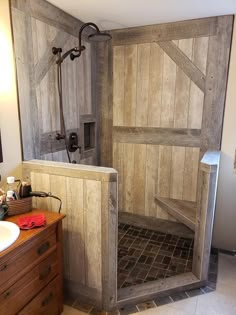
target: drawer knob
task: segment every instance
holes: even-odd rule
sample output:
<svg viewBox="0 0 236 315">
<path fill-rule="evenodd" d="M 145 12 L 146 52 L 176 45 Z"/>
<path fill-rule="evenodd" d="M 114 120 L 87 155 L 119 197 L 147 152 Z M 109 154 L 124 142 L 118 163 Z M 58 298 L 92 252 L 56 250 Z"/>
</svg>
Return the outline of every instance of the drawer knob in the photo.
<svg viewBox="0 0 236 315">
<path fill-rule="evenodd" d="M 3 271 L 7 269 L 7 265 L 5 263 L 4 265 L 0 267 L 0 271 Z"/>
<path fill-rule="evenodd" d="M 49 241 L 48 241 L 44 243 L 37 249 L 37 252 L 39 256 L 43 254 L 49 249 L 50 245 Z"/>
<path fill-rule="evenodd" d="M 41 274 L 40 272 L 39 279 L 42 280 L 43 280 L 50 274 L 51 270 L 51 265 L 47 266 L 47 267 Z"/>
<path fill-rule="evenodd" d="M 41 303 L 43 307 L 49 304 L 49 303 L 53 298 L 53 292 L 52 292 L 41 302 L 43 303 Z"/>
<path fill-rule="evenodd" d="M 4 298 L 8 298 L 10 296 L 11 292 L 12 291 L 8 291 L 4 293 Z"/>
</svg>

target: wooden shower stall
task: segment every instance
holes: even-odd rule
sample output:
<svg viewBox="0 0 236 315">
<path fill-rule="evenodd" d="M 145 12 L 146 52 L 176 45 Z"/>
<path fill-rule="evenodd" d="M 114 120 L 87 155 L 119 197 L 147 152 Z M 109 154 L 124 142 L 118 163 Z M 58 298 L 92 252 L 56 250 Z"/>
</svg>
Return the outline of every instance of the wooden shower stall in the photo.
<svg viewBox="0 0 236 315">
<path fill-rule="evenodd" d="M 59 126 L 59 117 L 55 65 L 55 58 L 51 53 L 52 46 L 59 46 L 66 50 L 76 45 L 78 30 L 82 23 L 45 1 L 24 1 L 12 0 L 12 16 L 21 120 L 24 160 L 38 159 L 34 161 L 23 162 L 23 177 L 31 181 L 34 189 L 50 191 L 64 199 L 63 211 L 67 216 L 64 232 L 65 238 L 64 245 L 65 259 L 64 264 L 65 286 L 68 292 L 79 295 L 80 299 L 107 311 L 126 304 L 144 301 L 158 294 L 167 294 L 173 291 L 199 287 L 206 282 L 211 243 L 220 153 L 222 128 L 233 20 L 232 16 L 213 17 L 195 20 L 109 31 L 113 39 L 107 43 L 89 44 L 85 35 L 86 53 L 72 64 L 68 59 L 63 65 L 65 117 L 68 131 L 78 131 L 82 150 L 81 157 L 77 152 L 74 157 L 81 164 L 75 165 L 57 162 L 67 162 L 63 143 L 54 139 Z M 155 222 L 163 227 L 169 224 L 187 226 L 194 235 L 194 254 L 192 271 L 168 278 L 117 290 L 117 246 L 118 222 L 132 217 L 132 223 Z M 86 150 L 84 132 L 85 123 L 92 123 L 94 135 L 93 147 Z M 55 203 L 41 202 L 35 206 L 56 210 Z"/>
</svg>

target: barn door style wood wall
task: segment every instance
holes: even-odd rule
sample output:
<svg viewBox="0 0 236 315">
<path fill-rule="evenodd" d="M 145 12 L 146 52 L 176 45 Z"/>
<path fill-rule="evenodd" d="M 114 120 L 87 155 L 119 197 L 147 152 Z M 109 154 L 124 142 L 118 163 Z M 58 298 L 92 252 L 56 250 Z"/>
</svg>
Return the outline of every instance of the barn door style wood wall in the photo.
<svg viewBox="0 0 236 315">
<path fill-rule="evenodd" d="M 102 92 L 103 106 L 102 124 L 106 130 L 106 135 L 102 138 L 101 151 L 107 152 L 102 157 L 102 164 L 106 166 L 112 165 L 119 172 L 119 210 L 137 214 L 172 220 L 170 216 L 155 203 L 155 196 L 191 201 L 196 201 L 199 160 L 207 150 L 220 150 L 222 126 L 233 18 L 232 16 L 223 16 L 203 19 L 113 31 L 112 47 L 107 46 L 104 61 L 105 66 L 113 57 L 113 87 L 110 83 L 111 71 L 108 67 L 103 67 L 103 80 L 106 85 L 106 91 Z"/>
<path fill-rule="evenodd" d="M 78 32 L 83 23 L 43 0 L 11 0 L 15 52 L 19 98 L 23 150 L 24 160 L 28 160 L 33 158 L 68 162 L 63 139 L 59 141 L 55 139 L 56 131 L 60 130 L 60 118 L 58 97 L 56 56 L 52 55 L 52 46 L 61 47 L 65 51 L 78 45 Z M 86 50 L 81 56 L 73 62 L 68 58 L 62 63 L 63 93 L 63 98 L 66 128 L 68 132 L 77 131 L 80 137 L 80 143 L 83 149 L 83 121 L 89 121 L 96 122 L 96 101 L 94 91 L 95 90 L 93 76 L 95 60 L 95 47 L 85 41 Z M 93 149 L 88 152 L 82 152 L 81 163 L 97 165 L 97 150 Z M 72 159 L 79 161 L 79 152 L 72 154 Z M 85 39 L 90 29 L 86 28 L 84 32 Z"/>
</svg>

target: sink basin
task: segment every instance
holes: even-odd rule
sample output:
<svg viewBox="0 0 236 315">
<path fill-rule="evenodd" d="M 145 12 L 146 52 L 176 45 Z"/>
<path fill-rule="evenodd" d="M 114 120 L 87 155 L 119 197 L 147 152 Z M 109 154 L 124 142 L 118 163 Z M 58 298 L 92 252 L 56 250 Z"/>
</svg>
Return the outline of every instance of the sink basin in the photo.
<svg viewBox="0 0 236 315">
<path fill-rule="evenodd" d="M 0 252 L 4 250 L 14 243 L 17 239 L 20 233 L 20 231 L 19 227 L 15 224 L 11 222 L 4 221 L 0 221 Z"/>
</svg>

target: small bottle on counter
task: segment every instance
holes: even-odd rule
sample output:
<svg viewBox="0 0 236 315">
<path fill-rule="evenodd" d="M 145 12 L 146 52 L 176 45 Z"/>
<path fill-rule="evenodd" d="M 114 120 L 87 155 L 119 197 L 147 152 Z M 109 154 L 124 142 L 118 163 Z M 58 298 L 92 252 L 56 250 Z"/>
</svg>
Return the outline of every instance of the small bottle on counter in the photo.
<svg viewBox="0 0 236 315">
<path fill-rule="evenodd" d="M 16 184 L 15 177 L 11 176 L 9 177 L 7 177 L 7 186 L 8 188 L 6 196 L 6 200 L 9 201 L 16 200 L 20 198 L 18 196 Z"/>
</svg>

